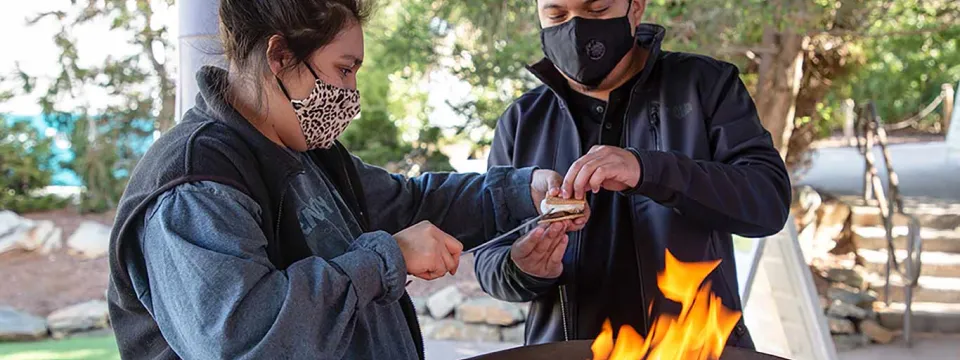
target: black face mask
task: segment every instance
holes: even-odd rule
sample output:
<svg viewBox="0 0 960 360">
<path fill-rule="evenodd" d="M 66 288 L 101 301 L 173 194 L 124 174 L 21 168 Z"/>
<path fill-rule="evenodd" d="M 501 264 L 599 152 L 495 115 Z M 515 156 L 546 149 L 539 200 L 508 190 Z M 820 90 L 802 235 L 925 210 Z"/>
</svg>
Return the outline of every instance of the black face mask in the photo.
<svg viewBox="0 0 960 360">
<path fill-rule="evenodd" d="M 607 19 L 589 19 L 576 17 L 562 24 L 542 29 L 541 34 L 542 48 L 547 58 L 563 73 L 572 80 L 587 86 L 597 86 L 604 80 L 635 44 L 628 15 L 622 17 Z M 630 14 L 630 5 L 626 13 Z"/>
</svg>

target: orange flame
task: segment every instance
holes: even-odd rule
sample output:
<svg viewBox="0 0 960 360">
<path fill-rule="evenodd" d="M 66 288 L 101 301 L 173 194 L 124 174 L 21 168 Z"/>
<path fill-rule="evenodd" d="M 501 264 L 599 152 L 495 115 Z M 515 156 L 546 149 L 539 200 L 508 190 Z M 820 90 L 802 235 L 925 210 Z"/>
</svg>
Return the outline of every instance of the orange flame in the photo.
<svg viewBox="0 0 960 360">
<path fill-rule="evenodd" d="M 720 260 L 706 262 L 686 263 L 680 262 L 667 250 L 665 258 L 665 269 L 657 277 L 658 286 L 666 298 L 681 304 L 680 315 L 662 314 L 654 322 L 646 338 L 641 337 L 630 325 L 624 325 L 618 330 L 616 342 L 610 320 L 604 322 L 601 332 L 595 340 L 591 348 L 595 360 L 686 360 L 690 359 L 701 360 L 719 359 L 729 335 L 741 317 L 741 312 L 725 308 L 718 297 L 712 294 L 710 281 L 703 281 L 719 265 Z"/>
</svg>

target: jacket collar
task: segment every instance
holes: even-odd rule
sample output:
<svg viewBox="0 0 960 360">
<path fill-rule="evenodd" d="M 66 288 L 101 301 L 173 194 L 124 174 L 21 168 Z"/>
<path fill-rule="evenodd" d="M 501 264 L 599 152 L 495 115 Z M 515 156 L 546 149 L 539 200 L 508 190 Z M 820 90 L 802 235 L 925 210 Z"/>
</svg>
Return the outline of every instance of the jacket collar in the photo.
<svg viewBox="0 0 960 360">
<path fill-rule="evenodd" d="M 641 74 L 641 80 L 634 85 L 635 89 L 642 84 L 654 67 L 660 56 L 662 42 L 665 36 L 666 31 L 664 27 L 656 24 L 645 23 L 639 25 L 636 30 L 635 36 L 637 44 L 643 48 L 648 50 L 649 54 Z M 545 58 L 532 65 L 527 66 L 527 69 L 545 85 L 561 98 L 567 87 L 567 80 L 559 71 L 549 59 Z"/>
<path fill-rule="evenodd" d="M 291 150 L 281 147 L 266 137 L 235 109 L 224 97 L 228 75 L 226 70 L 213 66 L 204 66 L 196 73 L 196 79 L 200 90 L 196 100 L 195 109 L 203 114 L 205 118 L 214 120 L 237 132 L 251 148 L 262 166 L 270 169 L 271 173 L 280 175 L 292 172 L 299 172 L 302 168 L 300 161 Z"/>
</svg>

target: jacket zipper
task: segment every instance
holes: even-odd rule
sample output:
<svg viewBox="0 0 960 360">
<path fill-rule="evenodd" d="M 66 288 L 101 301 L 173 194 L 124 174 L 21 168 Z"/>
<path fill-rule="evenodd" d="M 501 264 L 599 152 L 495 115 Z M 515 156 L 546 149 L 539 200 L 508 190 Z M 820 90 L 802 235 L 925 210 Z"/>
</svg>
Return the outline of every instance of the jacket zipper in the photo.
<svg viewBox="0 0 960 360">
<path fill-rule="evenodd" d="M 561 309 L 562 322 L 564 337 L 565 342 L 570 340 L 567 321 L 566 314 L 566 290 L 565 285 L 560 285 L 558 289 L 559 289 L 559 297 Z"/>
<path fill-rule="evenodd" d="M 635 254 L 638 270 L 638 277 L 640 281 L 640 293 L 641 309 L 645 309 L 641 313 L 643 322 L 645 326 L 644 332 L 648 332 L 651 326 L 650 319 L 650 314 L 646 311 L 647 307 L 647 298 L 645 294 L 645 283 L 643 273 L 642 261 L 639 255 L 638 244 L 634 241 Z M 655 145 L 655 149 L 659 151 L 661 149 L 658 135 L 659 111 L 659 102 L 651 102 L 650 113 L 651 132 Z M 627 143 L 626 139 L 629 139 L 629 130 L 628 121 L 629 111 L 625 111 L 624 114 L 622 127 L 624 130 L 622 141 L 623 146 L 626 147 Z M 630 93 L 627 104 L 628 110 L 630 105 L 634 101 L 633 97 L 636 92 L 635 90 Z M 635 219 L 635 214 L 631 213 L 631 218 Z"/>
<path fill-rule="evenodd" d="M 659 111 L 660 105 L 659 101 L 654 101 L 650 103 L 649 112 L 650 110 L 649 117 L 650 133 L 652 137 L 656 151 L 662 151 L 661 141 L 659 131 L 659 126 L 660 122 Z M 640 274 L 641 284 L 641 295 L 644 299 L 642 304 L 646 310 L 644 287 L 642 272 L 642 264 L 639 256 L 637 256 L 638 266 L 638 273 Z M 643 311 L 643 318 L 647 329 L 645 330 L 649 331 L 651 326 L 650 319 L 651 314 Z M 640 253 L 635 250 L 635 251 L 638 255 Z M 637 244 L 635 244 L 635 249 L 636 249 Z"/>
<path fill-rule="evenodd" d="M 659 131 L 659 125 L 660 121 L 659 114 L 659 102 L 652 102 L 650 109 L 650 118 L 649 122 L 650 128 L 650 132 L 652 137 L 657 151 L 661 151 L 661 143 Z"/>
<path fill-rule="evenodd" d="M 559 285 L 559 290 L 561 310 L 561 316 L 564 334 L 564 341 L 571 341 L 571 328 L 574 333 L 573 337 L 576 337 L 576 325 L 575 320 L 572 314 L 572 311 L 568 314 L 567 304 L 569 300 L 568 298 L 567 285 Z M 575 283 L 576 275 L 576 265 L 579 261 L 580 249 L 580 243 L 582 240 L 583 229 L 576 231 L 576 244 L 574 248 L 574 260 L 571 283 Z M 573 115 L 565 105 L 561 104 L 561 107 L 566 111 L 569 118 L 572 122 Z M 578 158 L 583 155 L 583 149 L 578 149 Z M 569 317 L 569 324 L 568 321 L 568 315 Z"/>
</svg>

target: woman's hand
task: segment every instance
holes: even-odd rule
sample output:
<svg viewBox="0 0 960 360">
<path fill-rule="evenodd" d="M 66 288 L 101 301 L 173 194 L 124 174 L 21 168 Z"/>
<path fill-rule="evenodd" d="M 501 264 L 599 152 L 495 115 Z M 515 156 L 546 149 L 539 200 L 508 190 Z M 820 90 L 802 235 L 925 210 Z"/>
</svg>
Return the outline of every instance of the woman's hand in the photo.
<svg viewBox="0 0 960 360">
<path fill-rule="evenodd" d="M 459 241 L 441 230 L 428 221 L 422 221 L 393 235 L 400 247 L 409 274 L 427 280 L 432 280 L 444 276 L 447 272 L 455 274 L 459 265 L 460 257 L 463 247 Z"/>
</svg>

